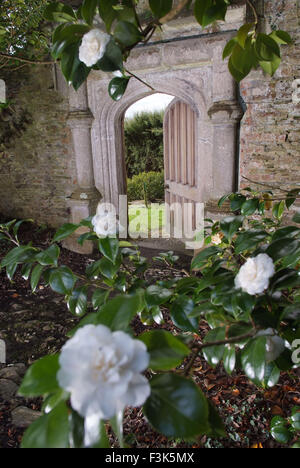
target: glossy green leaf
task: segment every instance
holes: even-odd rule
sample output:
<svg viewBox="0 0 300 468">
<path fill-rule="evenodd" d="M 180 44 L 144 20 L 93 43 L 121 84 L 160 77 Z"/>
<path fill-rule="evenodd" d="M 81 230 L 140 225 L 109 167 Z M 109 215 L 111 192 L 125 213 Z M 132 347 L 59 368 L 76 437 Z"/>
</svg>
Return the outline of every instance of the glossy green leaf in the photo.
<svg viewBox="0 0 300 468">
<path fill-rule="evenodd" d="M 73 290 L 71 295 L 67 300 L 68 309 L 69 309 L 72 314 L 78 317 L 80 317 L 86 313 L 87 309 L 87 290 L 88 290 L 87 286 L 82 286 Z"/>
<path fill-rule="evenodd" d="M 114 331 L 119 330 L 126 331 L 131 320 L 143 310 L 144 306 L 143 300 L 138 294 L 134 296 L 119 296 L 107 302 L 97 314 L 96 317 L 96 324 L 100 324 L 105 325 Z"/>
<path fill-rule="evenodd" d="M 300 431 L 300 409 L 299 407 L 295 407 L 292 412 L 291 419 L 290 417 L 292 428 L 296 431 Z"/>
<path fill-rule="evenodd" d="M 242 205 L 241 210 L 242 215 L 246 216 L 250 216 L 256 212 L 257 209 L 258 211 L 259 205 L 259 200 L 257 199 L 251 199 L 249 200 L 248 200 Z"/>
<path fill-rule="evenodd" d="M 235 346 L 233 345 L 226 345 L 224 350 L 223 361 L 224 367 L 226 372 L 227 372 L 230 376 L 235 368 L 236 362 L 236 353 Z"/>
<path fill-rule="evenodd" d="M 236 254 L 239 254 L 244 251 L 256 248 L 258 244 L 264 241 L 265 241 L 268 236 L 268 232 L 261 230 L 254 230 L 252 231 L 247 231 L 240 234 L 238 236 L 236 240 L 235 246 L 235 250 Z"/>
<path fill-rule="evenodd" d="M 300 241 L 298 240 L 284 239 L 279 239 L 278 241 L 272 242 L 266 251 L 266 252 L 275 262 L 287 256 L 294 254 L 298 250 L 300 246 Z"/>
<path fill-rule="evenodd" d="M 197 385 L 192 381 L 178 376 L 174 374 L 165 374 L 153 377 L 151 381 L 151 395 L 144 406 L 143 412 L 154 428 L 168 437 L 174 437 L 187 438 L 208 432 L 210 428 L 208 421 L 209 413 L 208 404 L 206 399 Z"/>
<path fill-rule="evenodd" d="M 69 411 L 65 403 L 63 401 L 49 413 L 43 416 L 33 423 L 25 433 L 22 442 L 22 448 L 28 448 L 51 449 L 55 448 L 60 449 L 69 448 Z"/>
<path fill-rule="evenodd" d="M 165 16 L 172 8 L 173 4 L 173 0 L 149 0 L 149 5 L 152 11 L 157 18 L 161 18 Z"/>
<path fill-rule="evenodd" d="M 57 293 L 66 295 L 70 293 L 74 287 L 76 282 L 76 278 L 73 273 L 69 268 L 65 266 L 61 266 L 51 272 L 49 279 L 49 283 L 51 288 Z"/>
<path fill-rule="evenodd" d="M 280 49 L 276 41 L 266 34 L 260 33 L 257 36 L 255 43 L 255 50 L 259 60 L 260 61 L 272 62 L 275 58 L 280 58 Z"/>
<path fill-rule="evenodd" d="M 290 35 L 285 31 L 279 30 L 274 30 L 270 35 L 271 38 L 275 40 L 278 44 L 292 44 L 293 41 Z"/>
<path fill-rule="evenodd" d="M 111 29 L 113 21 L 117 18 L 117 11 L 112 7 L 118 4 L 118 0 L 100 0 L 98 1 L 99 11 L 100 17 L 102 18 L 105 24 L 108 33 L 112 30 Z"/>
<path fill-rule="evenodd" d="M 98 4 L 98 0 L 84 0 L 84 1 L 81 7 L 81 14 L 83 18 L 87 23 L 91 25 L 93 24 L 93 20 L 95 15 Z"/>
<path fill-rule="evenodd" d="M 179 296 L 173 303 L 170 311 L 170 315 L 173 322 L 175 326 L 184 331 L 188 331 L 198 333 L 199 325 L 198 319 L 195 317 L 191 317 L 190 315 L 193 311 L 195 307 L 193 300 L 185 296 Z"/>
<path fill-rule="evenodd" d="M 119 240 L 115 238 L 105 237 L 107 238 L 100 239 L 99 242 L 99 249 L 102 254 L 110 261 L 114 264 L 116 261 L 119 251 Z"/>
<path fill-rule="evenodd" d="M 264 378 L 263 385 L 266 388 L 270 388 L 274 387 L 278 383 L 280 376 L 280 371 L 276 364 L 272 362 L 272 363 L 267 364 L 265 370 L 265 374 Z"/>
<path fill-rule="evenodd" d="M 106 72 L 111 72 L 123 70 L 123 56 L 122 52 L 120 48 L 112 38 L 106 47 L 104 55 L 97 63 L 93 68 Z"/>
<path fill-rule="evenodd" d="M 158 285 L 152 285 L 147 288 L 145 294 L 145 299 L 148 306 L 149 307 L 157 306 L 161 305 L 165 303 L 172 297 L 173 293 L 171 290 L 164 288 Z"/>
<path fill-rule="evenodd" d="M 208 347 L 203 349 L 203 354 L 206 360 L 212 367 L 216 367 L 223 358 L 224 353 L 225 349 L 225 345 L 214 346 Z M 204 343 L 209 343 L 221 341 L 225 340 L 226 331 L 224 327 L 218 328 L 212 330 L 208 332 L 204 339 Z"/>
<path fill-rule="evenodd" d="M 125 93 L 129 83 L 130 79 L 130 77 L 115 77 L 117 78 L 113 78 L 109 84 L 109 86 L 108 91 L 110 96 L 114 101 L 118 101 L 122 98 Z"/>
<path fill-rule="evenodd" d="M 237 34 L 236 39 L 240 46 L 243 48 L 245 47 L 247 38 L 248 38 L 249 32 L 254 29 L 255 24 L 253 23 L 246 23 L 248 24 L 244 24 L 239 30 Z"/>
<path fill-rule="evenodd" d="M 76 20 L 76 16 L 72 8 L 71 7 L 60 2 L 52 2 L 45 8 L 44 13 L 44 18 L 49 21 L 54 22 L 71 22 Z"/>
<path fill-rule="evenodd" d="M 59 390 L 59 387 L 56 376 L 59 369 L 59 355 L 53 355 L 47 356 L 35 362 L 29 369 L 26 374 L 19 390 L 19 394 L 26 397 L 35 397 L 47 394 L 53 393 Z"/>
<path fill-rule="evenodd" d="M 180 365 L 185 357 L 190 353 L 190 349 L 181 341 L 170 333 L 164 330 L 151 330 L 153 331 L 146 332 L 139 336 L 139 339 L 144 342 L 150 355 L 150 362 L 149 366 L 154 370 L 170 370 Z"/>
<path fill-rule="evenodd" d="M 205 434 L 209 437 L 218 438 L 223 438 L 228 436 L 224 423 L 217 410 L 213 404 L 209 399 L 208 402 L 209 410 L 209 414 L 208 421 L 210 426 L 210 430 Z"/>
<path fill-rule="evenodd" d="M 79 226 L 76 224 L 69 223 L 65 224 L 58 229 L 53 238 L 53 242 L 59 242 L 64 239 L 68 237 L 72 234 L 77 230 Z"/>
<path fill-rule="evenodd" d="M 289 443 L 292 438 L 292 434 L 291 433 L 287 427 L 283 425 L 275 425 L 275 426 L 271 428 L 271 434 L 274 439 L 278 442 L 282 444 L 286 444 Z"/>
<path fill-rule="evenodd" d="M 196 255 L 197 256 L 193 259 L 191 267 L 193 271 L 194 270 L 201 268 L 203 266 L 203 262 L 214 256 L 215 256 L 222 252 L 222 249 L 221 249 L 217 247 L 213 246 L 203 250 L 198 254 Z"/>
<path fill-rule="evenodd" d="M 101 289 L 96 289 L 93 294 L 92 299 L 92 304 L 94 309 L 97 309 L 105 303 L 109 295 L 109 291 Z"/>
<path fill-rule="evenodd" d="M 141 41 L 142 37 L 141 33 L 135 25 L 127 21 L 119 21 L 116 26 L 114 32 L 114 37 L 116 41 L 117 41 L 123 46 L 127 47 L 131 47 Z"/>
<path fill-rule="evenodd" d="M 2 259 L 1 263 L 1 267 L 6 267 L 12 264 L 19 264 L 27 261 L 28 260 L 32 259 L 33 255 L 38 251 L 32 247 L 27 245 L 28 246 L 20 246 L 16 247 L 8 252 L 8 254 Z"/>
<path fill-rule="evenodd" d="M 220 227 L 222 231 L 228 240 L 231 242 L 232 239 L 234 235 L 242 225 L 244 220 L 244 216 L 230 216 L 232 217 L 227 217 L 220 221 Z"/>
<path fill-rule="evenodd" d="M 40 280 L 44 267 L 41 265 L 36 265 L 33 270 L 31 276 L 30 283 L 32 291 L 33 292 L 35 292 L 36 289 Z"/>
<path fill-rule="evenodd" d="M 194 13 L 197 20 L 203 28 L 215 21 L 220 20 L 224 20 L 226 15 L 228 4 L 223 0 L 196 0 Z"/>
<path fill-rule="evenodd" d="M 281 219 L 284 213 L 285 209 L 285 201 L 283 200 L 280 202 L 275 204 L 272 211 L 273 212 L 273 216 L 277 219 Z"/>
<path fill-rule="evenodd" d="M 44 251 L 41 252 L 35 256 L 35 260 L 42 266 L 46 266 L 50 265 L 57 266 L 60 253 L 60 249 L 56 244 L 52 244 L 49 248 Z"/>
<path fill-rule="evenodd" d="M 250 380 L 252 380 L 256 385 L 260 385 L 263 381 L 265 375 L 266 363 L 266 336 L 261 336 L 250 340 L 242 351 L 241 356 L 242 364 L 244 371 Z"/>
<path fill-rule="evenodd" d="M 98 264 L 99 270 L 104 277 L 110 280 L 113 280 L 116 276 L 119 271 L 120 266 L 121 262 L 120 260 L 116 261 L 114 264 L 109 260 L 105 257 L 104 257 L 98 262 L 95 263 Z"/>
</svg>

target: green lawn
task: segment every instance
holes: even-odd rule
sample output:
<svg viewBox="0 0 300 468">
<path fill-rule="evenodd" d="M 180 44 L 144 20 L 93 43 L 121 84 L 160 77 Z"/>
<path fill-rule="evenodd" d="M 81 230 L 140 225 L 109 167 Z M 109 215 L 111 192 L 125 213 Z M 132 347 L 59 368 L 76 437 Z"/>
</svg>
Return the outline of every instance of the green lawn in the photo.
<svg viewBox="0 0 300 468">
<path fill-rule="evenodd" d="M 129 233 L 139 233 L 148 234 L 151 229 L 155 231 L 160 231 L 162 232 L 165 226 L 165 204 L 151 204 L 148 208 L 142 204 L 129 204 Z"/>
</svg>

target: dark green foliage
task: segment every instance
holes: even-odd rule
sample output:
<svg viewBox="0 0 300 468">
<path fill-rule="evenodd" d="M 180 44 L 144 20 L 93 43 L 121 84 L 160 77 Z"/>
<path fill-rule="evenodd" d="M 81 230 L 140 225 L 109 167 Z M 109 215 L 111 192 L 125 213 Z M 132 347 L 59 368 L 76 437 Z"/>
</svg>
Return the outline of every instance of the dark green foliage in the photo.
<svg viewBox="0 0 300 468">
<path fill-rule="evenodd" d="M 0 52 L 5 53 L 12 56 L 16 55 L 28 59 L 36 60 L 44 57 L 49 54 L 50 30 L 45 30 L 45 23 L 43 19 L 43 14 L 48 0 L 1 0 L 0 5 Z M 15 61 L 8 64 L 5 63 L 6 66 L 16 66 Z"/>
<path fill-rule="evenodd" d="M 130 202 L 138 200 L 145 200 L 152 202 L 164 199 L 164 173 L 162 172 L 158 173 L 154 172 L 144 172 L 128 180 L 128 189 L 127 187 L 128 201 Z"/>
<path fill-rule="evenodd" d="M 125 153 L 127 172 L 128 177 L 130 178 L 143 172 L 148 172 L 152 171 L 157 172 L 161 172 L 164 168 L 163 131 L 163 112 L 156 112 L 150 113 L 145 112 L 138 114 L 133 118 L 126 121 L 124 126 L 126 151 Z"/>
</svg>

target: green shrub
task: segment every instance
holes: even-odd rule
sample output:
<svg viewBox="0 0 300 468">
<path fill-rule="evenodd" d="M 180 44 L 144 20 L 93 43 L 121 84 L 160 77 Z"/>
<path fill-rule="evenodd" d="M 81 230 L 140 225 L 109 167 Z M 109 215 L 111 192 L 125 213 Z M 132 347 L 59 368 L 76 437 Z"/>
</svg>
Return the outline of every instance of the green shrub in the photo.
<svg viewBox="0 0 300 468">
<path fill-rule="evenodd" d="M 146 200 L 151 202 L 164 199 L 165 184 L 164 179 L 164 172 L 144 172 L 140 174 L 133 176 L 133 178 L 128 180 L 128 186 L 127 191 L 128 197 L 128 201 L 142 200 Z"/>
<path fill-rule="evenodd" d="M 136 115 L 134 118 L 126 120 L 124 129 L 125 139 L 125 158 L 128 178 L 130 178 L 143 172 L 151 172 L 149 171 L 159 172 L 163 171 L 164 167 L 163 131 L 163 112 L 143 112 Z"/>
</svg>

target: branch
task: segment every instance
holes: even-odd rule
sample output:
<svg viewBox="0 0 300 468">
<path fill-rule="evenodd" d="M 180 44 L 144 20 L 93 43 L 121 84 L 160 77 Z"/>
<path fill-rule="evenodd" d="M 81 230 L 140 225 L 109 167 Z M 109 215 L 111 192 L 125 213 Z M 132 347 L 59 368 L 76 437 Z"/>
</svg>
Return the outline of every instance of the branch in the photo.
<svg viewBox="0 0 300 468">
<path fill-rule="evenodd" d="M 248 338 L 252 338 L 256 333 L 256 329 L 251 331 L 246 334 L 231 338 L 219 341 L 214 342 L 210 342 L 199 344 L 195 343 L 194 347 L 201 351 L 205 348 L 209 347 L 218 346 L 229 344 L 236 344 L 243 340 Z"/>
<path fill-rule="evenodd" d="M 23 58 L 16 56 L 11 56 L 11 55 L 0 52 L 0 57 L 6 58 L 6 59 L 18 61 L 28 64 L 47 65 L 52 65 L 56 62 L 52 61 L 32 61 L 28 59 Z"/>
<path fill-rule="evenodd" d="M 251 0 L 246 0 L 247 3 L 252 10 L 254 15 L 255 21 L 255 25 L 257 26 L 259 22 L 259 19 L 257 11 Z"/>
<path fill-rule="evenodd" d="M 193 350 L 190 356 L 190 360 L 187 365 L 184 371 L 184 376 L 188 376 L 191 369 L 192 369 L 193 365 L 199 354 L 205 348 L 216 346 L 219 346 L 229 344 L 236 344 L 243 340 L 248 338 L 252 338 L 256 334 L 256 330 L 254 328 L 252 331 L 246 334 L 220 341 L 203 343 L 199 344 L 197 343 L 193 344 L 192 348 L 197 348 Z"/>
<path fill-rule="evenodd" d="M 153 91 L 155 92 L 156 90 L 150 85 L 144 81 L 136 75 L 128 70 L 124 68 L 125 72 L 127 73 L 134 78 L 149 88 Z"/>
<path fill-rule="evenodd" d="M 265 183 L 260 182 L 252 180 L 251 179 L 244 176 L 242 178 L 246 180 L 251 183 L 262 186 L 270 188 L 274 190 L 279 190 L 286 193 L 290 193 L 290 191 L 288 190 L 283 189 L 280 187 L 272 185 Z"/>
<path fill-rule="evenodd" d="M 169 13 L 159 20 L 159 23 L 162 25 L 174 19 L 185 7 L 188 4 L 189 0 L 181 0 L 181 2 L 169 12 Z"/>
</svg>

